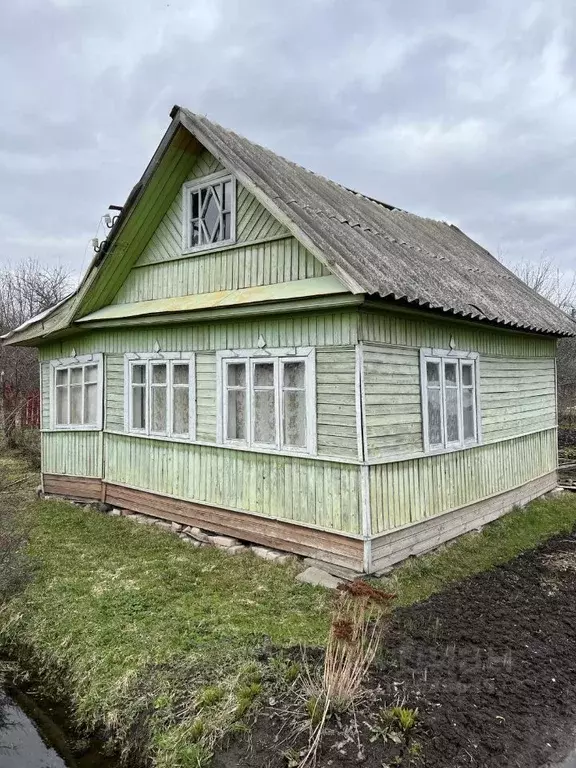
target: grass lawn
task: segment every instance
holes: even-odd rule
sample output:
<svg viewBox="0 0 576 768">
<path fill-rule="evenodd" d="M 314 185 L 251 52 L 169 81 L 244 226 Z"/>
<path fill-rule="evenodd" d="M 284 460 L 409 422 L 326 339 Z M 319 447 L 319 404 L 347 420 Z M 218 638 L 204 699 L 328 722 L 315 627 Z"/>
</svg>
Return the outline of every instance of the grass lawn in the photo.
<svg viewBox="0 0 576 768">
<path fill-rule="evenodd" d="M 243 716 L 281 682 L 293 680 L 298 672 L 290 656 L 275 651 L 297 645 L 322 646 L 329 624 L 329 597 L 323 590 L 295 583 L 296 566 L 277 566 L 249 555 L 231 556 L 211 548 L 196 549 L 165 531 L 79 508 L 64 502 L 34 500 L 31 491 L 34 480 L 23 461 L 0 455 L 0 516 L 10 505 L 29 509 L 28 554 L 35 573 L 24 590 L 0 607 L 0 641 L 16 643 L 33 653 L 34 660 L 73 701 L 80 721 L 91 726 L 105 726 L 123 748 L 151 757 L 156 768 L 184 768 L 206 764 L 214 744 L 223 736 L 243 728 Z M 576 522 L 576 494 L 563 498 L 536 502 L 447 547 L 400 567 L 386 583 L 396 591 L 401 605 L 420 600 L 451 582 L 503 562 L 559 532 L 570 531 Z M 22 476 L 17 493 L 2 492 Z"/>
</svg>

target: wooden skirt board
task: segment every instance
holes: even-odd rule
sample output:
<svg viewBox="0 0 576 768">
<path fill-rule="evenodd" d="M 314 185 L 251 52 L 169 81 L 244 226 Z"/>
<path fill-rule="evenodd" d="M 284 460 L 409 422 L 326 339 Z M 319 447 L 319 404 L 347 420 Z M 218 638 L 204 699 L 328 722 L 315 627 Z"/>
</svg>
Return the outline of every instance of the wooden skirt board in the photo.
<svg viewBox="0 0 576 768">
<path fill-rule="evenodd" d="M 413 555 L 421 554 L 499 517 L 518 505 L 522 505 L 556 487 L 557 483 L 556 472 L 552 472 L 512 490 L 443 514 L 401 529 L 377 536 L 366 542 L 360 539 L 250 514 L 173 498 L 102 481 L 98 479 L 45 474 L 43 478 L 45 493 L 83 501 L 104 501 L 120 508 L 192 526 L 296 554 L 314 558 L 360 571 L 364 570 L 364 545 L 370 549 L 370 572 L 377 573 Z"/>
<path fill-rule="evenodd" d="M 286 522 L 222 508 L 200 504 L 94 479 L 52 475 L 44 475 L 45 493 L 74 499 L 98 501 L 102 500 L 117 507 L 200 528 L 269 547 L 347 567 L 357 571 L 363 571 L 364 543 L 361 539 Z"/>
<path fill-rule="evenodd" d="M 513 507 L 525 504 L 551 490 L 557 486 L 557 477 L 554 471 L 512 490 L 443 514 L 401 529 L 377 536 L 371 540 L 371 572 L 377 573 L 413 555 L 418 555 L 435 548 L 445 542 L 481 526 L 511 511 Z"/>
<path fill-rule="evenodd" d="M 99 478 L 92 478 L 47 474 L 43 474 L 43 489 L 46 494 L 62 496 L 72 500 L 91 501 L 97 501 L 101 500 L 102 482 Z"/>
</svg>

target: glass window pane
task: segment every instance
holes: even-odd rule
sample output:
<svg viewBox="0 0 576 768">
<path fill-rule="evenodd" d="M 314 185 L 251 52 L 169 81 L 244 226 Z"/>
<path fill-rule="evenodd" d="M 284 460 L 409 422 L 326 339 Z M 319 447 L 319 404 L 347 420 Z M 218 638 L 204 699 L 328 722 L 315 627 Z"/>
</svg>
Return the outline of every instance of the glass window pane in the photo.
<svg viewBox="0 0 576 768">
<path fill-rule="evenodd" d="M 71 380 L 70 378 L 71 384 L 82 384 L 83 380 L 83 368 L 72 368 L 70 370 Z"/>
<path fill-rule="evenodd" d="M 267 363 L 256 363 L 254 366 L 254 386 L 274 386 L 274 363 L 265 362 Z"/>
<path fill-rule="evenodd" d="M 283 368 L 283 386 L 291 388 L 304 388 L 305 384 L 305 364 L 302 360 L 297 362 L 285 362 Z"/>
<path fill-rule="evenodd" d="M 132 388 L 132 427 L 136 429 L 146 429 L 146 387 L 138 386 Z"/>
<path fill-rule="evenodd" d="M 224 203 L 223 207 L 225 211 L 231 211 L 232 205 L 232 185 L 230 181 L 224 182 Z"/>
<path fill-rule="evenodd" d="M 165 387 L 153 387 L 151 390 L 151 405 L 152 409 L 151 418 L 151 431 L 156 432 L 165 433 L 167 428 L 167 391 Z"/>
<path fill-rule="evenodd" d="M 426 365 L 427 376 L 428 384 L 439 384 L 440 380 L 439 367 L 439 363 L 435 362 L 427 362 Z"/>
<path fill-rule="evenodd" d="M 152 383 L 157 384 L 162 384 L 166 383 L 167 379 L 167 367 L 165 363 L 161 364 L 152 364 Z"/>
<path fill-rule="evenodd" d="M 191 218 L 196 220 L 199 216 L 199 197 L 198 192 L 191 192 Z"/>
<path fill-rule="evenodd" d="M 261 444 L 274 445 L 276 442 L 276 427 L 275 404 L 275 391 L 272 389 L 268 390 L 254 391 L 254 441 Z"/>
<path fill-rule="evenodd" d="M 70 386 L 70 424 L 76 424 L 74 425 L 82 424 L 83 420 L 82 407 L 82 386 Z"/>
<path fill-rule="evenodd" d="M 173 390 L 173 433 L 179 435 L 189 435 L 189 419 L 190 415 L 189 408 L 189 392 L 188 388 L 181 387 Z"/>
<path fill-rule="evenodd" d="M 173 385 L 188 385 L 189 381 L 189 363 L 179 363 L 173 365 Z"/>
<path fill-rule="evenodd" d="M 283 425 L 284 433 L 284 446 L 306 448 L 306 400 L 304 391 L 286 391 L 283 398 L 284 404 Z"/>
<path fill-rule="evenodd" d="M 445 396 L 446 412 L 446 422 L 447 442 L 457 442 L 459 439 L 459 427 L 458 404 L 458 389 L 453 387 L 449 388 L 446 388 Z"/>
<path fill-rule="evenodd" d="M 445 380 L 447 384 L 455 386 L 457 383 L 457 364 L 452 362 L 447 362 L 444 367 L 445 375 Z"/>
<path fill-rule="evenodd" d="M 430 445 L 438 445 L 442 443 L 441 408 L 441 393 L 439 389 L 428 389 L 427 393 L 428 405 L 428 433 Z"/>
<path fill-rule="evenodd" d="M 227 240 L 231 238 L 231 214 L 226 212 L 223 216 L 223 234 L 222 239 Z"/>
<path fill-rule="evenodd" d="M 473 381 L 472 364 L 462 364 L 462 382 L 463 386 L 473 386 Z"/>
<path fill-rule="evenodd" d="M 133 365 L 132 370 L 132 383 L 146 383 L 146 365 L 141 363 Z"/>
<path fill-rule="evenodd" d="M 465 440 L 474 439 L 476 438 L 474 422 L 474 389 L 465 389 L 462 394 L 463 414 L 463 435 Z"/>
<path fill-rule="evenodd" d="M 215 198 L 212 188 L 209 189 L 209 198 L 207 204 L 204 209 L 203 215 L 203 219 L 209 234 L 210 241 L 215 240 L 215 231 L 219 223 L 220 214 L 218 205 Z"/>
<path fill-rule="evenodd" d="M 227 438 L 233 440 L 246 440 L 246 395 L 245 390 L 228 390 L 228 403 L 227 434 Z"/>
<path fill-rule="evenodd" d="M 68 369 L 60 369 L 56 371 L 56 385 L 66 385 L 68 381 Z"/>
<path fill-rule="evenodd" d="M 190 234 L 190 248 L 200 244 L 199 224 L 197 220 L 192 222 L 191 221 Z"/>
<path fill-rule="evenodd" d="M 85 367 L 85 382 L 97 382 L 97 369 L 98 371 L 97 365 L 90 365 Z"/>
<path fill-rule="evenodd" d="M 227 365 L 227 378 L 228 386 L 234 386 L 245 387 L 246 385 L 245 363 L 233 363 Z"/>
<path fill-rule="evenodd" d="M 68 423 L 68 389 L 65 387 L 60 387 L 56 389 L 56 423 L 61 425 Z"/>
<path fill-rule="evenodd" d="M 84 407 L 84 417 L 83 424 L 94 425 L 97 421 L 97 406 L 98 388 L 96 383 L 90 383 L 85 386 Z"/>
</svg>

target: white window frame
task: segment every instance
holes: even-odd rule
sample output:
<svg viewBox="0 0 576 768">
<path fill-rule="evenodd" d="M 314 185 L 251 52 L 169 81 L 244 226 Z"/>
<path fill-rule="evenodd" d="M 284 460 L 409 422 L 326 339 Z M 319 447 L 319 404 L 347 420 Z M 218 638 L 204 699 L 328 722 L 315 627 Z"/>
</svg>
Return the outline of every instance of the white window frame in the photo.
<svg viewBox="0 0 576 768">
<path fill-rule="evenodd" d="M 444 453 L 456 450 L 460 450 L 482 444 L 482 430 L 481 419 L 479 354 L 475 352 L 429 348 L 422 348 L 420 352 L 421 404 L 424 452 L 428 454 Z M 440 379 L 441 428 L 442 434 L 442 442 L 438 444 L 431 444 L 429 435 L 427 362 L 439 363 Z M 459 435 L 457 441 L 448 441 L 446 433 L 445 405 L 446 401 L 445 366 L 445 362 L 457 362 L 457 396 L 459 417 L 458 422 Z M 475 397 L 475 406 L 473 410 L 475 426 L 475 438 L 464 439 L 463 430 L 462 392 L 464 388 L 462 382 L 462 365 L 468 362 L 472 364 L 473 374 L 473 383 L 472 387 Z"/>
<path fill-rule="evenodd" d="M 103 353 L 94 353 L 50 361 L 50 429 L 60 431 L 101 431 L 103 424 Z M 56 380 L 57 371 L 76 368 L 84 368 L 97 365 L 96 387 L 97 395 L 97 417 L 95 423 L 85 424 L 57 424 Z M 83 372 L 82 395 L 82 414 L 84 414 L 84 407 L 85 385 Z M 70 378 L 68 384 L 68 416 L 70 413 Z"/>
<path fill-rule="evenodd" d="M 227 171 L 222 171 L 184 183 L 182 190 L 182 253 L 187 254 L 212 250 L 217 250 L 222 247 L 234 244 L 236 240 L 236 211 L 237 207 L 236 186 L 236 178 Z M 230 235 L 228 239 L 194 246 L 190 246 L 191 224 L 191 197 L 193 192 L 199 192 L 202 188 L 209 187 L 216 183 L 221 183 L 229 180 L 231 187 Z"/>
<path fill-rule="evenodd" d="M 125 353 L 124 358 L 124 431 L 129 434 L 137 436 L 150 437 L 181 442 L 194 442 L 196 437 L 196 376 L 195 353 L 159 352 L 157 353 Z M 187 363 L 189 367 L 189 434 L 185 435 L 174 432 L 173 427 L 173 394 L 174 388 L 184 388 L 186 385 L 174 385 L 173 380 L 174 365 L 178 363 Z M 140 364 L 146 366 L 146 381 L 144 387 L 146 394 L 146 410 L 145 414 L 146 424 L 144 429 L 133 428 L 132 370 L 134 366 Z M 159 432 L 151 429 L 151 391 L 153 386 L 165 386 L 167 394 L 167 427 L 166 432 Z M 152 385 L 151 374 L 153 365 L 166 363 L 167 369 L 166 385 Z"/>
<path fill-rule="evenodd" d="M 221 445 L 260 452 L 294 455 L 317 455 L 317 434 L 315 349 L 311 347 L 289 347 L 291 348 L 232 350 L 217 351 L 217 442 Z M 282 412 L 284 393 L 282 371 L 283 363 L 301 361 L 305 363 L 306 442 L 306 446 L 294 447 L 284 445 Z M 253 370 L 256 362 L 274 362 L 275 419 L 276 435 L 275 444 L 263 444 L 254 441 L 253 394 Z M 227 423 L 228 389 L 226 372 L 229 363 L 246 363 L 246 440 L 226 439 L 225 428 Z"/>
</svg>

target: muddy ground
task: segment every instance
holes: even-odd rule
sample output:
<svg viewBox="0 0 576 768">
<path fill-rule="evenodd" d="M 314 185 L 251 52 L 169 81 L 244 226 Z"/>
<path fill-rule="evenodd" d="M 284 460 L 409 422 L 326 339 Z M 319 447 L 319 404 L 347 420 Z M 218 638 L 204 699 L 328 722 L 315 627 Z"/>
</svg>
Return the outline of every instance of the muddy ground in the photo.
<svg viewBox="0 0 576 768">
<path fill-rule="evenodd" d="M 358 735 L 350 718 L 332 722 L 317 765 L 341 768 L 362 764 L 368 768 L 391 766 L 426 766 L 430 768 L 462 768 L 475 765 L 484 768 L 541 768 L 551 761 L 561 760 L 576 743 L 576 535 L 553 540 L 505 565 L 458 584 L 423 603 L 398 611 L 370 684 L 369 697 L 357 711 Z M 287 737 L 292 736 L 298 720 L 289 702 L 282 702 L 289 714 L 278 714 L 279 705 L 261 715 L 248 746 L 240 742 L 218 757 L 215 765 L 278 768 L 297 764 L 294 750 L 287 752 Z M 402 699 L 407 707 L 418 707 L 418 726 L 398 746 L 375 732 L 378 710 Z M 304 748 L 307 736 L 301 735 L 298 746 Z"/>
</svg>

